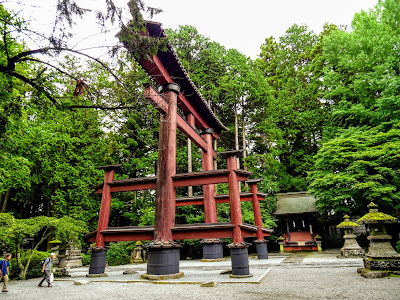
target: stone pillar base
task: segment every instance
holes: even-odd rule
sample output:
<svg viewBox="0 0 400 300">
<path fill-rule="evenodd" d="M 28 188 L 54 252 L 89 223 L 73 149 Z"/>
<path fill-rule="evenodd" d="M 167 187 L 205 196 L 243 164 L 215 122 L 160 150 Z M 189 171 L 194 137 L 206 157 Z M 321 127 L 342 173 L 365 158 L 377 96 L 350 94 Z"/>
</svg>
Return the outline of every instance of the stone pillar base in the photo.
<svg viewBox="0 0 400 300">
<path fill-rule="evenodd" d="M 107 249 L 105 248 L 94 248 L 92 251 L 90 266 L 89 271 L 89 275 L 96 274 L 96 275 L 105 274 L 106 261 L 107 255 Z"/>
<path fill-rule="evenodd" d="M 399 271 L 400 273 L 400 257 L 398 258 L 386 258 L 372 259 L 368 257 L 364 259 L 364 267 L 372 271 Z"/>
<path fill-rule="evenodd" d="M 388 277 L 393 274 L 393 275 L 400 276 L 400 271 L 389 271 L 379 270 L 371 270 L 364 268 L 358 268 L 357 271 L 359 273 L 364 277 L 367 278 L 381 278 Z"/>
<path fill-rule="evenodd" d="M 163 243 L 157 242 L 153 242 L 148 245 L 147 264 L 147 275 L 169 275 L 180 274 L 179 270 L 180 250 L 181 245 L 179 243 L 171 242 Z"/>
<path fill-rule="evenodd" d="M 176 279 L 180 278 L 184 276 L 184 273 L 182 272 L 180 272 L 175 274 L 161 275 L 151 275 L 146 273 L 141 275 L 140 277 L 141 279 L 154 280 L 163 280 Z"/>
<path fill-rule="evenodd" d="M 246 277 L 250 277 L 249 265 L 248 258 L 248 244 L 244 243 L 240 244 L 231 244 L 228 246 L 230 249 L 231 259 L 232 269 L 232 273 L 231 277 L 239 276 L 241 277 L 245 276 Z"/>
<path fill-rule="evenodd" d="M 256 244 L 257 256 L 258 259 L 268 259 L 268 248 L 267 246 L 268 240 L 257 240 L 253 242 Z"/>
<path fill-rule="evenodd" d="M 223 254 L 223 241 L 220 239 L 205 239 L 201 241 L 202 245 L 203 253 L 203 257 L 202 261 L 221 261 L 225 260 Z"/>
<path fill-rule="evenodd" d="M 344 258 L 361 257 L 365 255 L 365 254 L 364 250 L 360 247 L 356 239 L 358 237 L 354 234 L 352 233 L 348 233 L 343 236 L 345 240 L 344 245 L 340 250 L 341 254 L 339 257 Z"/>
</svg>

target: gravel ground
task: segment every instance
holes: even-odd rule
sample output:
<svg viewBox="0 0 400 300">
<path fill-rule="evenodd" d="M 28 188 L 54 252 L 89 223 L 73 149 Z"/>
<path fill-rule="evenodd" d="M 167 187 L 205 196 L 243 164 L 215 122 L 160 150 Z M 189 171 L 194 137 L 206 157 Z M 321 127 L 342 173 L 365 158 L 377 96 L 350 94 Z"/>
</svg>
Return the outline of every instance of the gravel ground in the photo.
<svg viewBox="0 0 400 300">
<path fill-rule="evenodd" d="M 283 263 L 285 257 L 273 256 L 268 260 L 262 260 L 250 259 L 251 272 L 255 276 L 246 280 L 253 283 L 227 283 L 234 281 L 225 275 L 219 275 L 219 271 L 229 269 L 230 261 L 215 263 L 204 263 L 200 261 L 181 261 L 181 269 L 186 275 L 181 279 L 162 284 L 156 284 L 146 281 L 142 282 L 120 283 L 114 281 L 123 280 L 136 280 L 145 269 L 145 265 L 131 265 L 108 268 L 109 278 L 103 278 L 104 282 L 91 282 L 87 285 L 77 286 L 72 285 L 74 280 L 87 280 L 83 276 L 87 269 L 74 269 L 73 277 L 68 280 L 54 282 L 54 288 L 37 287 L 38 279 L 23 281 L 12 281 L 9 286 L 9 294 L 3 293 L 0 297 L 4 299 L 83 299 L 141 299 L 218 299 L 364 299 L 400 299 L 400 277 L 377 279 L 366 279 L 360 276 L 356 272 L 357 267 L 362 265 L 361 259 L 338 259 L 332 254 L 311 254 L 299 263 Z M 199 282 L 215 280 L 219 282 L 216 287 L 201 287 Z M 121 275 L 122 270 L 131 269 L 137 270 L 139 274 L 127 275 Z"/>
</svg>

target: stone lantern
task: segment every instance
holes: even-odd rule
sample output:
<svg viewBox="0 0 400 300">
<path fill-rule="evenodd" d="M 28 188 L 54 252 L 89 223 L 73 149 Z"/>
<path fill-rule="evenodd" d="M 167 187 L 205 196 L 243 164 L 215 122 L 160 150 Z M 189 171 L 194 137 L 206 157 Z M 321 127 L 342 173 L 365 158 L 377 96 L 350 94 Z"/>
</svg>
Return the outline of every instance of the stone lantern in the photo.
<svg viewBox="0 0 400 300">
<path fill-rule="evenodd" d="M 359 224 L 354 222 L 350 221 L 350 217 L 347 215 L 344 216 L 344 221 L 340 223 L 340 224 L 336 227 L 344 230 L 344 237 L 343 235 L 344 241 L 345 239 L 344 245 L 340 250 L 341 254 L 337 257 L 342 258 L 357 257 L 365 255 L 364 251 L 359 245 L 356 239 L 358 237 L 354 234 L 353 230 L 354 228 L 359 226 Z"/>
<path fill-rule="evenodd" d="M 388 276 L 392 274 L 400 275 L 400 256 L 393 248 L 390 243 L 391 237 L 386 231 L 386 224 L 394 223 L 398 220 L 391 216 L 378 211 L 378 206 L 371 202 L 368 206 L 369 212 L 359 219 L 357 222 L 362 223 L 368 226 L 370 230 L 370 235 L 367 237 L 370 242 L 368 252 L 364 261 L 364 268 L 359 270 L 362 276 L 369 278 L 379 278 Z"/>
<path fill-rule="evenodd" d="M 143 246 L 142 242 L 139 241 L 135 243 L 136 247 L 132 250 L 130 260 L 131 263 L 142 263 L 146 261 L 146 252 Z"/>
</svg>

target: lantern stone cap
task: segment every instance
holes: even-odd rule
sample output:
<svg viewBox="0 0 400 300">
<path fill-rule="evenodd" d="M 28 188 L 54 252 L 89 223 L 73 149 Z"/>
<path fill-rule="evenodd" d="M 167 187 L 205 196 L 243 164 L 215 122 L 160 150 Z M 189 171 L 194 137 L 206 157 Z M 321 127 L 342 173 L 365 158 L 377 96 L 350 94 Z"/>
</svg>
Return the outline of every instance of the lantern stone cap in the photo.
<svg viewBox="0 0 400 300">
<path fill-rule="evenodd" d="M 350 216 L 346 215 L 344 217 L 344 221 L 337 225 L 336 227 L 339 228 L 352 228 L 360 226 L 358 225 L 360 224 L 350 221 Z"/>
<path fill-rule="evenodd" d="M 395 223 L 398 219 L 394 217 L 384 213 L 378 211 L 377 207 L 379 206 L 372 202 L 368 205 L 368 208 L 370 208 L 369 213 L 366 214 L 358 220 L 356 221 L 361 224 L 363 223 L 366 224 L 391 223 Z"/>
</svg>

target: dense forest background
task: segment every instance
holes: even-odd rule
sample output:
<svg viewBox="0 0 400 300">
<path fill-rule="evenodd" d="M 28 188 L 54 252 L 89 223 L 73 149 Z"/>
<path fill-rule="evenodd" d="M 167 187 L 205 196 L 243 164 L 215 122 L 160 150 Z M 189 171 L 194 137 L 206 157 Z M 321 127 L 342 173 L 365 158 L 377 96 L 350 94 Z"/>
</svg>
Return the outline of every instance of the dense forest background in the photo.
<svg viewBox="0 0 400 300">
<path fill-rule="evenodd" d="M 308 190 L 317 198 L 317 206 L 322 218 L 364 213 L 368 203 L 374 201 L 383 211 L 399 217 L 400 199 L 400 2 L 393 0 L 379 1 L 375 9 L 356 13 L 350 29 L 328 23 L 320 34 L 310 31 L 307 26 L 294 24 L 278 39 L 268 36 L 260 47 L 259 57 L 253 60 L 234 49 L 228 49 L 204 36 L 191 26 L 182 26 L 175 30 L 167 29 L 168 36 L 189 75 L 220 120 L 229 128 L 216 143 L 217 150 L 245 149 L 245 157 L 240 161 L 241 167 L 253 172 L 253 177 L 264 179 L 259 189 L 271 195 L 262 207 L 264 226 L 274 227 L 275 194 Z M 114 55 L 105 61 L 70 51 L 61 38 L 51 35 L 44 37 L 30 33 L 30 24 L 4 5 L 0 4 L 0 161 L 0 211 L 13 213 L 18 219 L 39 216 L 72 217 L 85 222 L 88 231 L 97 227 L 100 196 L 95 194 L 92 187 L 102 182 L 104 174 L 97 166 L 121 163 L 124 169 L 118 178 L 139 177 L 156 174 L 159 113 L 144 99 L 142 85 L 150 80 L 122 46 L 111 49 Z M 146 191 L 116 194 L 112 201 L 111 226 L 148 225 L 154 222 L 154 193 Z M 177 208 L 177 223 L 201 222 L 203 218 L 202 206 Z M 178 133 L 177 172 L 188 172 L 188 140 Z M 130 1 L 134 26 L 141 27 L 143 9 L 155 13 L 140 1 Z M 64 33 L 64 40 L 68 37 L 65 27 L 71 14 L 84 14 L 78 9 L 67 5 L 59 10 L 64 29 L 53 33 Z M 139 40 L 133 54 L 141 55 L 150 49 L 162 49 L 162 43 Z M 29 35 L 48 42 L 36 52 L 25 42 Z M 192 170 L 201 169 L 201 153 L 193 146 Z M 244 222 L 253 222 L 250 203 L 242 203 Z M 218 205 L 219 220 L 229 220 L 229 205 Z M 99 15 L 106 21 L 117 10 L 110 9 L 108 14 Z M 219 194 L 227 190 L 225 185 L 217 185 Z M 178 195 L 187 195 L 188 189 L 178 189 Z M 193 194 L 203 193 L 201 189 L 194 188 Z M 74 1 L 59 1 L 70 5 Z"/>
</svg>

